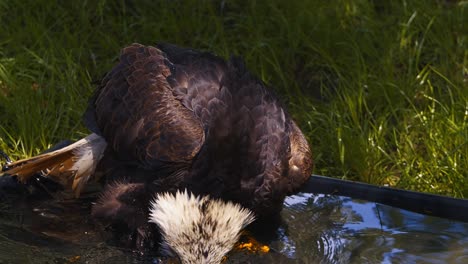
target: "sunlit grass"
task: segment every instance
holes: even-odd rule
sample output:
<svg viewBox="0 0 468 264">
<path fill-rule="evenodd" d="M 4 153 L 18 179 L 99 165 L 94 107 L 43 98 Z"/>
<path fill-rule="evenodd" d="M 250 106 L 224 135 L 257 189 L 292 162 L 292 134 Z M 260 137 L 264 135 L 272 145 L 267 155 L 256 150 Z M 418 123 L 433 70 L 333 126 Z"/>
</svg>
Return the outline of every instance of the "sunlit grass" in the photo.
<svg viewBox="0 0 468 264">
<path fill-rule="evenodd" d="M 468 58 L 467 1 L 373 1 L 369 0 L 299 1 L 266 0 L 259 1 L 58 1 L 4 1 L 0 5 L 0 147 L 16 159 L 36 154 L 63 139 L 77 139 L 87 133 L 80 119 L 97 80 L 112 66 L 121 48 L 133 42 L 148 44 L 164 41 L 211 51 L 226 58 L 233 54 L 242 55 L 251 70 L 272 86 L 288 106 L 312 144 L 316 166 L 314 173 L 460 197 L 468 197 Z"/>
</svg>

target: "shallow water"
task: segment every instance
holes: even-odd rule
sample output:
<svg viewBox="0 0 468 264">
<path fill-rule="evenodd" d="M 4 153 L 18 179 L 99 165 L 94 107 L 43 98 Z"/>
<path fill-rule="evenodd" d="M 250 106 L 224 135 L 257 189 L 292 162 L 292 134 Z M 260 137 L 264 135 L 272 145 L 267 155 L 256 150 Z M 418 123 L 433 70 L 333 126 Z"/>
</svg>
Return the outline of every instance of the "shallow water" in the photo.
<svg viewBox="0 0 468 264">
<path fill-rule="evenodd" d="M 243 251 L 233 252 L 225 263 L 468 263 L 468 223 L 464 223 L 422 215 L 379 204 L 337 196 L 305 194 L 300 194 L 286 198 L 282 216 L 282 223 L 270 233 L 268 238 L 259 236 L 259 240 L 271 248 L 270 253 L 256 254 Z M 105 236 L 92 220 L 88 218 L 91 200 L 85 200 L 56 203 L 45 201 L 29 204 L 17 204 L 13 207 L 3 205 L 0 209 L 0 263 L 165 263 L 157 258 L 142 257 L 133 252 L 109 245 L 103 237 Z"/>
</svg>

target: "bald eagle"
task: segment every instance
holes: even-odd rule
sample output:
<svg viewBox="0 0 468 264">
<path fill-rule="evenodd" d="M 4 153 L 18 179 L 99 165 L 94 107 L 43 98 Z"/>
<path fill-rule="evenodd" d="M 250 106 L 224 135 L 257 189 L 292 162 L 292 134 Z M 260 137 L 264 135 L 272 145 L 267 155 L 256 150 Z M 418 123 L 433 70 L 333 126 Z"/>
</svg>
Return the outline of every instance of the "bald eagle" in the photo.
<svg viewBox="0 0 468 264">
<path fill-rule="evenodd" d="M 85 123 L 93 133 L 85 138 L 59 150 L 9 164 L 4 173 L 17 176 L 21 182 L 27 182 L 37 171 L 69 188 L 77 195 L 91 178 L 104 179 L 105 189 L 93 208 L 94 217 L 116 223 L 122 223 L 141 235 L 135 240 L 142 241 L 148 236 L 147 228 L 152 200 L 155 194 L 187 189 L 195 195 L 207 195 L 211 198 L 234 202 L 252 211 L 258 219 L 279 212 L 286 195 L 294 194 L 311 175 L 312 163 L 310 149 L 303 134 L 286 110 L 265 84 L 249 72 L 241 59 L 234 57 L 227 61 L 210 53 L 163 43 L 155 46 L 132 44 L 122 50 L 118 62 L 104 77 L 91 100 L 84 116 Z"/>
</svg>

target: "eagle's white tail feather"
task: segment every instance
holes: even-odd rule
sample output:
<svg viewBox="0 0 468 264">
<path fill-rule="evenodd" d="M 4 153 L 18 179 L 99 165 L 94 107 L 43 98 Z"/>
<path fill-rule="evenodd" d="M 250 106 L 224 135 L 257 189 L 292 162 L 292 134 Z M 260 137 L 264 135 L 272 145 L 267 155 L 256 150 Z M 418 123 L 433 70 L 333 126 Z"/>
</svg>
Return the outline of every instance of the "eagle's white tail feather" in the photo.
<svg viewBox="0 0 468 264">
<path fill-rule="evenodd" d="M 107 145 L 106 141 L 101 137 L 94 133 L 83 139 L 87 142 L 73 150 L 73 158 L 75 161 L 70 171 L 74 171 L 74 177 L 72 187 L 76 195 L 80 195 L 79 194 L 94 172 L 98 163 L 102 158 Z"/>
<path fill-rule="evenodd" d="M 26 182 L 32 176 L 37 173 L 42 172 L 45 176 L 50 178 L 67 187 L 71 187 L 77 196 L 93 174 L 98 163 L 102 157 L 107 145 L 106 141 L 98 135 L 94 133 L 76 142 L 58 150 L 43 154 L 30 158 L 21 160 L 8 164 L 9 169 L 3 173 L 11 175 L 16 175 L 21 182 Z"/>
</svg>

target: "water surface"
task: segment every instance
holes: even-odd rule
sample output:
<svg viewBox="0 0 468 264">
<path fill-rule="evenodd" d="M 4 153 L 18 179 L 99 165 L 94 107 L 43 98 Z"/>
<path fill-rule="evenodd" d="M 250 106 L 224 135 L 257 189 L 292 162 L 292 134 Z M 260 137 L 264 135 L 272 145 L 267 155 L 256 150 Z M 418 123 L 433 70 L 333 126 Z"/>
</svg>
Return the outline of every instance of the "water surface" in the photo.
<svg viewBox="0 0 468 264">
<path fill-rule="evenodd" d="M 327 195 L 299 194 L 287 198 L 284 205 L 281 224 L 265 236 L 257 235 L 260 241 L 271 247 L 270 253 L 258 254 L 242 251 L 233 252 L 225 263 L 454 263 L 468 263 L 468 224 L 419 214 L 380 204 L 339 196 Z M 0 206 L 0 263 L 166 263 L 164 259 L 141 256 L 134 252 L 108 244 L 107 234 L 88 216 L 92 200 L 84 198 L 79 201 L 74 200 L 62 202 L 42 201 L 15 204 L 14 206 L 4 205 Z"/>
</svg>

